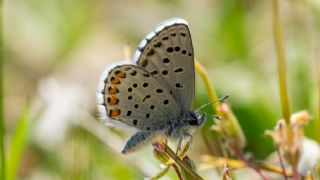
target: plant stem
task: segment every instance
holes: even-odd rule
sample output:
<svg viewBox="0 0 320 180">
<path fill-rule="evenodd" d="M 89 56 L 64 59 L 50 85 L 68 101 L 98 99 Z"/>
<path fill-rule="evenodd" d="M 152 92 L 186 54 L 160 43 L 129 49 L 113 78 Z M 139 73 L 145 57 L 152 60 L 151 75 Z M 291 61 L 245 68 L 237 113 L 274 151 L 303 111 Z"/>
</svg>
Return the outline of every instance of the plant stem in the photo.
<svg viewBox="0 0 320 180">
<path fill-rule="evenodd" d="M 242 160 L 238 160 L 229 158 L 218 157 L 207 155 L 203 155 L 202 157 L 203 161 L 208 161 L 205 163 L 208 163 L 212 165 L 212 168 L 220 167 L 224 165 L 224 164 L 228 164 L 231 168 L 242 168 L 247 165 Z M 256 162 L 255 164 L 259 170 L 260 169 L 265 171 L 274 172 L 272 173 L 282 174 L 282 168 L 271 164 L 267 164 L 262 162 Z M 292 172 L 286 169 L 286 173 L 287 177 L 292 177 Z"/>
<path fill-rule="evenodd" d="M 287 94 L 286 77 L 286 65 L 284 48 L 282 30 L 279 18 L 279 10 L 277 0 L 272 0 L 272 11 L 273 27 L 275 42 L 278 58 L 278 70 L 280 94 L 282 110 L 285 121 L 288 126 L 290 123 L 290 111 L 289 102 Z"/>
<path fill-rule="evenodd" d="M 200 75 L 204 82 L 207 88 L 209 97 L 212 102 L 215 102 L 215 103 L 212 104 L 212 106 L 213 110 L 217 110 L 220 105 L 220 102 L 216 100 L 218 99 L 218 97 L 214 87 L 210 82 L 208 74 L 204 67 L 196 60 L 195 61 L 195 68 L 196 72 Z M 218 111 L 217 113 L 219 113 Z"/>
<path fill-rule="evenodd" d="M 269 178 L 263 175 L 261 171 L 255 164 L 248 160 L 244 157 L 242 152 L 239 150 L 238 149 L 235 153 L 235 154 L 238 158 L 244 162 L 245 162 L 246 165 L 251 168 L 258 173 L 259 176 L 264 180 L 269 180 Z"/>
<path fill-rule="evenodd" d="M 256 166 L 260 169 L 267 171 L 273 172 L 276 173 L 281 174 L 283 173 L 283 169 L 280 167 L 269 164 L 260 163 L 256 163 Z M 292 177 L 292 172 L 285 169 L 285 173 L 287 177 Z"/>
<path fill-rule="evenodd" d="M 4 128 L 4 103 L 3 80 L 4 75 L 3 71 L 4 61 L 4 57 L 3 52 L 4 54 L 3 45 L 3 31 L 2 33 L 3 27 L 2 28 L 3 22 L 3 16 L 2 18 L 3 12 L 3 2 L 4 1 L 0 0 L 0 12 L 1 16 L 0 29 L 0 53 L 0 179 L 5 179 L 5 158 L 4 135 L 5 137 Z"/>
<path fill-rule="evenodd" d="M 228 164 L 225 164 L 223 169 L 222 178 L 220 179 L 225 180 L 231 180 L 231 177 L 230 177 Z"/>
<path fill-rule="evenodd" d="M 179 169 L 176 164 L 172 164 L 172 166 L 174 169 L 179 179 L 179 180 L 183 180 L 182 176 Z"/>
<path fill-rule="evenodd" d="M 318 143 L 320 143 L 320 134 L 318 132 L 320 129 L 320 70 L 319 72 L 320 66 L 320 52 L 318 51 L 315 59 L 316 63 L 315 61 L 315 67 L 317 88 L 317 94 L 318 98 L 317 96 L 316 113 L 317 115 L 315 119 L 316 119 L 317 123 L 317 126 L 316 131 Z"/>
<path fill-rule="evenodd" d="M 301 179 L 298 173 L 297 166 L 292 166 L 292 170 L 293 176 L 292 176 L 294 180 L 300 180 Z"/>
<path fill-rule="evenodd" d="M 195 68 L 196 72 L 200 75 L 204 82 L 207 89 L 208 95 L 211 101 L 212 102 L 216 102 L 211 105 L 213 110 L 220 116 L 222 116 L 222 112 L 217 110 L 220 108 L 218 107 L 222 104 L 218 101 L 218 96 L 216 91 L 214 87 L 210 82 L 208 74 L 205 68 L 195 59 Z M 209 150 L 211 154 L 216 154 L 214 149 L 211 147 L 209 142 L 204 131 L 205 130 L 201 130 L 201 134 L 207 148 Z M 219 140 L 214 140 L 215 143 L 213 144 L 217 144 L 217 149 L 218 147 L 220 152 L 221 151 L 223 155 L 227 154 L 225 149 L 222 148 Z"/>
<path fill-rule="evenodd" d="M 285 180 L 288 180 L 288 176 L 286 175 L 286 171 L 283 159 L 282 158 L 280 151 L 279 146 L 278 144 L 274 145 L 276 146 L 276 151 L 279 158 L 281 169 L 282 167 L 282 173 L 284 177 Z"/>
<path fill-rule="evenodd" d="M 278 5 L 277 0 L 272 0 L 272 18 L 273 24 L 274 38 L 277 52 L 278 60 L 278 69 L 280 97 L 281 101 L 282 111 L 284 117 L 285 123 L 286 121 L 287 126 L 290 126 L 290 112 L 289 101 L 287 93 L 286 78 L 286 65 L 284 48 L 282 30 L 280 22 Z M 289 132 L 291 133 L 291 131 L 287 131 Z M 289 137 L 291 137 L 290 133 Z"/>
<path fill-rule="evenodd" d="M 162 170 L 155 175 L 155 176 L 151 178 L 151 180 L 155 180 L 159 179 L 165 175 L 168 171 L 170 168 L 170 166 L 168 166 Z"/>
<path fill-rule="evenodd" d="M 282 110 L 282 111 L 286 125 L 288 141 L 291 145 L 293 143 L 290 120 L 290 112 L 289 101 L 287 93 L 286 78 L 286 65 L 284 47 L 283 42 L 283 38 L 281 25 L 279 15 L 278 1 L 276 0 L 272 0 L 272 16 L 273 24 L 274 38 L 277 51 L 278 59 L 278 68 L 280 95 Z M 300 179 L 299 175 L 298 174 L 296 164 L 298 163 L 291 163 L 292 171 L 294 180 L 295 179 Z"/>
</svg>

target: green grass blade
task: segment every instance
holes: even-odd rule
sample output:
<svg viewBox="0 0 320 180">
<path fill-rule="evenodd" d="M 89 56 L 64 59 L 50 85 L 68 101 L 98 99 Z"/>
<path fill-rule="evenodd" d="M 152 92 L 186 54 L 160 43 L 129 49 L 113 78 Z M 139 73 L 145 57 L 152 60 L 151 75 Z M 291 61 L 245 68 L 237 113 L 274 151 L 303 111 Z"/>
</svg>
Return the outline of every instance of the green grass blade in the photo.
<svg viewBox="0 0 320 180">
<path fill-rule="evenodd" d="M 320 67 L 320 52 L 318 52 L 318 54 L 316 58 L 315 59 L 316 62 L 315 63 L 316 78 L 317 94 L 318 98 L 317 96 L 316 112 L 316 116 L 315 118 L 317 126 L 316 130 L 316 134 L 317 134 L 316 138 L 319 143 L 320 143 L 320 134 L 318 133 L 317 132 L 319 132 L 320 128 L 320 71 L 316 69 L 319 69 Z M 320 177 L 319 178 L 320 180 Z"/>
<path fill-rule="evenodd" d="M 279 80 L 280 98 L 283 116 L 286 123 L 288 126 L 290 123 L 290 115 L 291 117 L 289 102 L 287 86 L 286 63 L 285 52 L 282 29 L 280 19 L 278 0 L 272 0 L 272 19 L 273 25 L 274 39 L 277 52 L 278 64 L 278 76 Z"/>
<path fill-rule="evenodd" d="M 5 179 L 5 155 L 4 150 L 5 152 L 4 143 L 4 107 L 3 102 L 4 104 L 3 97 L 3 64 L 4 59 L 3 52 L 3 41 L 2 32 L 3 26 L 2 28 L 3 21 L 2 23 L 3 16 L 2 18 L 3 12 L 3 5 L 2 0 L 0 0 L 0 23 L 0 66 L 0 179 Z"/>
<path fill-rule="evenodd" d="M 152 176 L 151 180 L 156 180 L 161 178 L 162 177 L 169 171 L 170 167 L 171 166 L 167 166 L 167 167 L 163 169 L 159 172 L 153 177 Z"/>
<path fill-rule="evenodd" d="M 24 107 L 19 119 L 17 126 L 13 134 L 12 140 L 10 146 L 9 153 L 8 151 L 9 156 L 6 163 L 7 167 L 6 176 L 8 180 L 12 180 L 15 179 L 16 174 L 19 167 L 20 162 L 22 153 L 23 153 L 26 143 L 27 138 L 27 134 L 29 119 L 29 104 L 26 104 Z"/>
</svg>

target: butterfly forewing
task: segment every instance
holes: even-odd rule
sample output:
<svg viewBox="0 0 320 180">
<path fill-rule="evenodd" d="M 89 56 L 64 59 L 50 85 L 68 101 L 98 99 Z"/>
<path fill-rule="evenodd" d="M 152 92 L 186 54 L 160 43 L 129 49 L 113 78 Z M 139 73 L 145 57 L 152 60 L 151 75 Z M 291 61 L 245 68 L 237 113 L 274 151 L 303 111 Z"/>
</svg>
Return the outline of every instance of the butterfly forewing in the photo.
<svg viewBox="0 0 320 180">
<path fill-rule="evenodd" d="M 165 87 L 168 87 L 169 91 L 175 99 L 181 110 L 186 111 L 191 110 L 192 102 L 194 95 L 195 84 L 194 73 L 194 58 L 193 49 L 190 32 L 186 23 L 177 21 L 176 23 L 172 23 L 168 25 L 165 22 L 156 28 L 156 31 L 149 34 L 141 43 L 136 52 L 139 56 L 136 57 L 137 63 L 139 65 L 147 71 Z M 167 21 L 172 22 L 172 20 Z"/>
<path fill-rule="evenodd" d="M 162 129 L 171 118 L 176 118 L 178 109 L 175 99 L 170 94 L 169 89 L 165 87 L 146 71 L 140 67 L 135 65 L 131 65 L 120 65 L 115 67 L 108 72 L 106 77 L 100 90 L 101 94 L 100 103 L 107 116 L 117 121 L 141 130 L 157 130 Z"/>
</svg>

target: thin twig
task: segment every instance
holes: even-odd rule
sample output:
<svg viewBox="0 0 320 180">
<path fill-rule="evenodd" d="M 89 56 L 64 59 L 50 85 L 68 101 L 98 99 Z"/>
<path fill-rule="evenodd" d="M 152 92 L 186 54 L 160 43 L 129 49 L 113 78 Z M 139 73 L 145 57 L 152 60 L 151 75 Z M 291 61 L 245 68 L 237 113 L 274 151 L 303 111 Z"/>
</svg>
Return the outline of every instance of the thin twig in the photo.
<svg viewBox="0 0 320 180">
<path fill-rule="evenodd" d="M 172 165 L 172 166 L 174 169 L 179 179 L 179 180 L 183 180 L 182 176 L 179 169 L 175 163 L 173 164 Z"/>
<path fill-rule="evenodd" d="M 301 179 L 299 173 L 298 175 L 298 171 L 297 166 L 292 166 L 293 179 L 296 180 L 300 180 Z"/>
<path fill-rule="evenodd" d="M 223 168 L 222 178 L 220 179 L 225 180 L 231 180 L 232 179 L 229 172 L 229 168 L 228 164 L 225 164 Z"/>
<path fill-rule="evenodd" d="M 261 163 L 257 162 L 259 163 L 256 163 L 256 165 L 259 169 L 272 172 L 280 174 L 282 174 L 283 170 L 281 167 L 275 166 L 271 164 Z M 292 177 L 292 173 L 289 169 L 285 169 L 285 173 L 287 177 Z"/>
<path fill-rule="evenodd" d="M 228 164 L 230 167 L 235 168 L 242 168 L 246 166 L 245 162 L 241 161 L 243 160 L 239 160 L 228 158 L 218 157 L 207 155 L 203 155 L 202 158 L 207 164 L 209 164 L 214 168 L 223 166 L 224 164 Z M 261 162 L 256 162 L 255 164 L 258 168 L 262 170 L 271 172 L 279 174 L 282 174 L 282 168 L 274 165 Z M 286 169 L 286 173 L 287 177 L 292 177 L 292 173 L 290 170 Z"/>
<path fill-rule="evenodd" d="M 260 169 L 253 163 L 245 158 L 243 154 L 240 150 L 237 150 L 235 153 L 236 156 L 241 160 L 246 163 L 247 166 L 251 168 L 258 173 L 260 177 L 264 180 L 269 180 L 269 178 L 263 175 Z"/>
<path fill-rule="evenodd" d="M 284 177 L 285 180 L 288 180 L 288 176 L 287 178 L 284 162 L 283 159 L 281 155 L 280 149 L 278 144 L 274 145 L 276 146 L 277 155 L 278 155 L 280 163 L 280 165 L 282 169 L 282 173 Z"/>
</svg>

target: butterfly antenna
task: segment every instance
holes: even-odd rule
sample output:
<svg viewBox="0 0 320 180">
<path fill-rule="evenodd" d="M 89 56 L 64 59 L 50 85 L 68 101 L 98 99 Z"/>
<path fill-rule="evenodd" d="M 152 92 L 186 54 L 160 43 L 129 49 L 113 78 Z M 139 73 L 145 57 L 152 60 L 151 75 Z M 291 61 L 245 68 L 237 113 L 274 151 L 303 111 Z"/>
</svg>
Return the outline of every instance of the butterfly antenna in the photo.
<svg viewBox="0 0 320 180">
<path fill-rule="evenodd" d="M 199 108 L 195 111 L 197 112 L 209 105 L 213 104 L 217 102 L 222 102 L 226 100 L 229 96 L 230 95 L 227 95 L 223 96 L 224 97 L 218 99 L 218 100 L 207 103 L 203 105 Z"/>
</svg>

